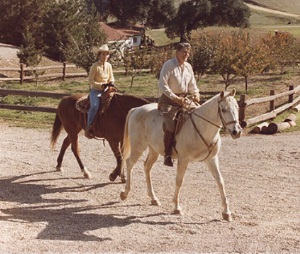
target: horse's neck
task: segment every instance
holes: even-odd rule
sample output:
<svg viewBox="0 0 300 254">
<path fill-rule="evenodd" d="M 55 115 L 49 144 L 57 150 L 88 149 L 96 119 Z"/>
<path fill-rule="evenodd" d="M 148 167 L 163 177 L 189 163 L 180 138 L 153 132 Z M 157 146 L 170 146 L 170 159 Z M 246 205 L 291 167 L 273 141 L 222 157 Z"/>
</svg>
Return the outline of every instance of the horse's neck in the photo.
<svg viewBox="0 0 300 254">
<path fill-rule="evenodd" d="M 195 109 L 195 111 L 194 112 L 201 117 L 202 117 L 207 120 L 206 122 L 211 125 L 211 123 L 216 124 L 214 125 L 220 126 L 222 123 L 218 113 L 218 102 L 219 96 L 215 96 L 200 106 L 199 108 Z"/>
<path fill-rule="evenodd" d="M 130 109 L 141 106 L 147 103 L 144 99 L 137 97 L 129 95 L 125 95 L 115 94 L 114 98 L 114 103 L 118 105 L 119 109 L 120 109 L 127 114 Z"/>
</svg>

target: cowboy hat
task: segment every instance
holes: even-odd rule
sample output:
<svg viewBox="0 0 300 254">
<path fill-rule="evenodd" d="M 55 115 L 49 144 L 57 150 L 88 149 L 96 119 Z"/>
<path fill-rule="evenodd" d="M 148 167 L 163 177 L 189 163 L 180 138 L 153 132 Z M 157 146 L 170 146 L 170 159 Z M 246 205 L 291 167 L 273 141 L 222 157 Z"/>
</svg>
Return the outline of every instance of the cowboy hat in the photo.
<svg viewBox="0 0 300 254">
<path fill-rule="evenodd" d="M 107 53 L 111 52 L 109 49 L 107 44 L 103 44 L 105 45 L 100 46 L 98 50 L 98 52 L 109 52 Z"/>
</svg>

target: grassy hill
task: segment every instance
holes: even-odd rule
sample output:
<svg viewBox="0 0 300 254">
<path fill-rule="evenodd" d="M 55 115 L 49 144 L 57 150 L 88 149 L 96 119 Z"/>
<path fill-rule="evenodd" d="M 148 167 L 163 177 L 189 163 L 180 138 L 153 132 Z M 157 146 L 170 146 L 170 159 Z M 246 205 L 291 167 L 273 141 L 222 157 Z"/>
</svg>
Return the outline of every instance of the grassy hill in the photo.
<svg viewBox="0 0 300 254">
<path fill-rule="evenodd" d="M 249 3 L 272 9 L 289 13 L 296 14 L 300 15 L 300 1 L 298 0 L 284 0 L 286 1 L 280 0 L 245 0 L 246 3 Z"/>
<path fill-rule="evenodd" d="M 250 24 L 252 28 L 261 28 L 267 31 L 272 31 L 277 30 L 289 32 L 295 36 L 295 37 L 300 38 L 300 17 L 295 17 L 262 11 L 260 10 L 250 9 L 251 11 Z M 300 0 L 246 0 L 243 2 L 258 6 L 259 6 L 273 10 L 278 11 L 284 12 L 292 14 L 300 15 Z M 171 42 L 164 36 L 160 35 L 164 32 L 158 31 L 153 31 L 149 33 L 151 37 L 155 38 L 159 45 L 165 44 L 164 41 Z M 175 6 L 179 6 L 180 3 L 186 0 L 174 0 Z"/>
<path fill-rule="evenodd" d="M 300 0 L 244 0 L 244 2 L 268 8 L 285 12 L 289 13 L 296 14 L 300 15 Z M 184 0 L 174 0 L 175 6 L 179 6 L 180 3 L 186 1 Z"/>
</svg>

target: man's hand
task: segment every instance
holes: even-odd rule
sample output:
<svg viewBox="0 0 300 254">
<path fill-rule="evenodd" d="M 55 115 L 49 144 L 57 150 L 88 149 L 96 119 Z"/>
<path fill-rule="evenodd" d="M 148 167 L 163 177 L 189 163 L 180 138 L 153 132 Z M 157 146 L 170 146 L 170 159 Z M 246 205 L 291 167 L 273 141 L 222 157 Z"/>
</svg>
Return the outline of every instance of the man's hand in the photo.
<svg viewBox="0 0 300 254">
<path fill-rule="evenodd" d="M 182 97 L 177 96 L 174 100 L 178 105 L 182 106 L 184 102 L 184 98 Z"/>
<path fill-rule="evenodd" d="M 193 102 L 195 102 L 199 103 L 200 101 L 200 93 L 195 93 L 192 98 Z"/>
</svg>

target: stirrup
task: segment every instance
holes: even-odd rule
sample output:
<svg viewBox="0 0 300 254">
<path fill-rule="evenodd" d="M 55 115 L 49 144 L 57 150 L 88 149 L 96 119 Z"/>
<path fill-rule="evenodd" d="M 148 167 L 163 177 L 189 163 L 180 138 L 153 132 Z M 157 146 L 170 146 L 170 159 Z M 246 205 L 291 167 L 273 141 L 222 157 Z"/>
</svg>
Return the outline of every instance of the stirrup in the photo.
<svg viewBox="0 0 300 254">
<path fill-rule="evenodd" d="M 85 137 L 87 137 L 89 139 L 93 139 L 94 137 L 95 136 L 91 133 L 89 127 L 86 131 L 85 129 Z"/>
<path fill-rule="evenodd" d="M 164 165 L 168 166 L 173 167 L 173 164 L 171 156 L 166 156 L 164 160 Z"/>
</svg>

